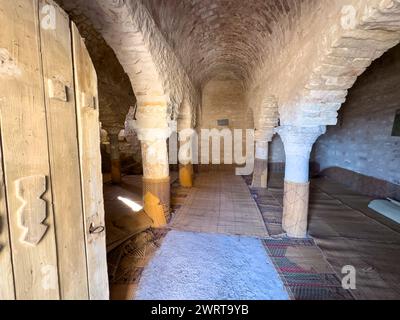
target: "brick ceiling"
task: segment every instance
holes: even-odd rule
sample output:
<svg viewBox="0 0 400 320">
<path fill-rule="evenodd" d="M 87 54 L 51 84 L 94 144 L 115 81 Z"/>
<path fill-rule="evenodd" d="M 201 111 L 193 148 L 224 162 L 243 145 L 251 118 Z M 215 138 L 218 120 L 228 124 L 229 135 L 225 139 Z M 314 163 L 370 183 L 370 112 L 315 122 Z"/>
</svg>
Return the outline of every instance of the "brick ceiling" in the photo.
<svg viewBox="0 0 400 320">
<path fill-rule="evenodd" d="M 317 0 L 142 0 L 154 19 L 158 27 L 182 63 L 195 85 L 203 85 L 209 79 L 215 77 L 232 77 L 247 81 L 254 70 L 272 53 L 270 46 L 274 45 L 276 55 L 276 46 L 285 42 L 285 36 L 289 28 L 295 26 L 296 21 L 304 10 L 312 5 Z"/>
</svg>

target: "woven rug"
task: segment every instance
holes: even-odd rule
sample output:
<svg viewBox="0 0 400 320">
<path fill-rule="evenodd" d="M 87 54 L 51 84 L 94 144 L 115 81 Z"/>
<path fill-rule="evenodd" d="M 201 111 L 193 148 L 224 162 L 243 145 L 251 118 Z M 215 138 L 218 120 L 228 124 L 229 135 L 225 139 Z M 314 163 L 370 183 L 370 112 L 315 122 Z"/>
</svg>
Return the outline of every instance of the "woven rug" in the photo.
<svg viewBox="0 0 400 320">
<path fill-rule="evenodd" d="M 108 255 L 108 267 L 110 286 L 111 300 L 131 300 L 135 298 L 137 287 L 142 275 L 143 271 L 161 245 L 162 242 L 170 229 L 149 229 L 136 235 L 112 251 Z M 177 174 L 171 174 L 171 209 L 172 213 L 176 210 L 180 208 L 185 201 L 188 195 L 190 189 L 181 187 L 177 179 Z M 139 198 L 142 192 L 137 192 Z M 109 191 L 106 195 L 110 196 Z M 139 182 L 142 180 L 136 180 Z"/>
<path fill-rule="evenodd" d="M 189 193 L 183 203 L 179 203 L 170 225 L 172 229 L 187 231 L 211 233 L 218 233 L 230 235 L 241 235 L 264 238 L 269 236 L 260 212 L 245 183 L 241 177 L 225 171 L 203 172 L 196 176 L 194 187 L 190 189 Z M 182 194 L 182 199 L 186 196 Z"/>
<path fill-rule="evenodd" d="M 368 207 L 370 198 L 350 190 L 342 185 L 326 178 L 320 178 L 311 180 L 309 219 L 309 234 L 310 238 L 305 241 L 291 240 L 283 237 L 281 227 L 283 192 L 283 176 L 279 174 L 270 174 L 269 189 L 251 189 L 252 195 L 260 209 L 269 232 L 278 239 L 266 240 L 266 248 L 270 254 L 287 287 L 292 293 L 294 299 L 399 299 L 400 295 L 400 230 L 399 226 L 388 220 L 373 213 Z M 342 268 L 348 265 L 354 266 L 356 270 L 356 281 L 357 289 L 350 292 L 342 290 L 340 282 Z M 307 264 L 293 254 L 295 250 L 299 256 L 310 255 L 307 259 Z M 330 270 L 320 270 L 324 263 L 328 265 Z M 251 185 L 251 177 L 244 177 L 247 184 Z M 311 254 L 313 249 L 315 254 Z"/>
<path fill-rule="evenodd" d="M 110 287 L 111 300 L 130 300 L 134 299 L 139 281 L 145 268 L 161 244 L 169 230 L 165 229 L 150 229 L 137 235 L 108 254 L 108 267 Z"/>
<path fill-rule="evenodd" d="M 353 265 L 357 272 L 356 282 L 357 288 L 353 293 L 356 299 L 400 300 L 400 231 L 399 225 L 383 216 L 375 213 L 368 208 L 370 198 L 350 190 L 344 186 L 327 178 L 312 179 L 309 214 L 310 218 L 310 234 L 321 249 L 336 272 L 340 273 L 343 266 L 348 265 Z"/>
<path fill-rule="evenodd" d="M 264 245 L 284 283 L 293 300 L 354 300 L 351 292 L 343 289 L 341 281 L 325 258 L 322 252 L 312 238 L 301 240 L 291 239 L 284 236 L 284 231 L 282 227 L 283 197 L 283 178 L 279 175 L 271 174 L 269 181 L 269 189 L 255 188 L 251 188 L 252 176 L 247 176 L 243 179 L 250 188 L 251 193 L 261 212 L 268 231 L 273 238 L 264 240 Z"/>
<path fill-rule="evenodd" d="M 337 276 L 331 266 L 327 263 L 318 247 L 312 239 L 306 240 L 296 240 L 285 238 L 280 239 L 272 239 L 264 240 L 264 245 L 278 272 L 287 289 L 290 293 L 292 299 L 297 300 L 354 300 L 351 292 L 342 288 L 341 280 Z"/>
<path fill-rule="evenodd" d="M 251 188 L 252 176 L 243 176 L 246 183 L 250 188 L 250 192 L 258 207 L 261 213 L 267 229 L 270 236 L 274 236 L 283 234 L 285 232 L 282 228 L 282 219 L 283 205 L 281 200 L 281 196 L 283 199 L 283 193 L 280 187 L 280 182 L 278 178 L 270 178 L 269 185 L 269 189 L 261 188 Z"/>
</svg>

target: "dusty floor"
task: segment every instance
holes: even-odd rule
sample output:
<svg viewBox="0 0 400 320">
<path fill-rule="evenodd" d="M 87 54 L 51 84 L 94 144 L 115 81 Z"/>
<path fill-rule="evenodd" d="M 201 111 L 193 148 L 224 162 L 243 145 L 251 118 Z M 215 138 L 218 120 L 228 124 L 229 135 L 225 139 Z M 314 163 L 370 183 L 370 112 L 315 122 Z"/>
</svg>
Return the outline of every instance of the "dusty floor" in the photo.
<svg viewBox="0 0 400 320">
<path fill-rule="evenodd" d="M 285 300 L 289 297 L 279 276 L 259 239 L 246 237 L 176 231 L 172 230 L 166 237 L 161 247 L 143 273 L 140 281 L 136 299 L 157 300 L 213 300 L 217 299 L 228 300 Z"/>
<path fill-rule="evenodd" d="M 281 221 L 282 217 L 283 179 L 281 175 L 271 175 L 269 190 L 247 188 L 244 181 L 213 172 L 199 174 L 193 189 L 182 188 L 175 182 L 172 187 L 171 203 L 174 211 L 172 222 L 166 229 L 142 231 L 109 253 L 109 269 L 114 270 L 110 277 L 112 298 L 117 299 L 218 299 L 318 299 L 331 300 L 399 298 L 399 269 L 400 235 L 398 226 L 366 210 L 369 199 L 324 179 L 313 179 L 310 200 L 310 238 L 300 240 L 288 239 L 282 235 Z M 141 191 L 137 194 L 135 187 L 128 186 L 137 178 L 127 178 L 122 187 L 109 186 L 105 188 L 107 209 L 122 211 L 107 218 L 112 224 L 127 229 L 114 221 L 124 211 L 114 196 L 125 189 L 128 197 L 139 200 Z M 343 290 L 341 267 L 352 263 L 358 270 L 357 291 Z M 240 191 L 238 203 L 227 200 Z M 229 182 L 230 188 L 222 188 L 224 180 Z M 247 219 L 239 219 L 242 210 Z M 235 214 L 229 214 L 229 208 L 234 209 Z M 221 203 L 228 204 L 227 211 Z M 207 201 L 207 192 L 212 201 Z M 208 224 L 208 218 L 215 223 Z M 201 201 L 195 198 L 196 193 Z"/>
</svg>

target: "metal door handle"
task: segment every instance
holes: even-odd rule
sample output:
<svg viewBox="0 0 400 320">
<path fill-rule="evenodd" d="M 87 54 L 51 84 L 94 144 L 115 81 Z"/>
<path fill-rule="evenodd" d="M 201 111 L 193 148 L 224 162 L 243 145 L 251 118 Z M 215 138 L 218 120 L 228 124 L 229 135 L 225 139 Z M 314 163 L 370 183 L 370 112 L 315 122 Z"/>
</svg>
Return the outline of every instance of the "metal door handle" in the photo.
<svg viewBox="0 0 400 320">
<path fill-rule="evenodd" d="M 105 227 L 103 226 L 97 226 L 96 228 L 92 222 L 89 228 L 89 233 L 92 234 L 99 234 L 105 231 Z"/>
</svg>

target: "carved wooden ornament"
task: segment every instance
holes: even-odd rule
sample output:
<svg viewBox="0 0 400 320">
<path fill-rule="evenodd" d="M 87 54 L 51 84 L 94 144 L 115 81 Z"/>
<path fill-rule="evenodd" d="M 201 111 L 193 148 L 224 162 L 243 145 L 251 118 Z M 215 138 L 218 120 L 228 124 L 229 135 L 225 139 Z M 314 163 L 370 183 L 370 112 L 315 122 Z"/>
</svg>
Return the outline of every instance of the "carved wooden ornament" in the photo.
<svg viewBox="0 0 400 320">
<path fill-rule="evenodd" d="M 16 193 L 18 198 L 22 203 L 22 204 L 18 211 L 18 220 L 20 227 L 24 229 L 24 233 L 20 239 L 21 242 L 34 246 L 38 245 L 49 227 L 43 223 L 46 220 L 47 216 L 46 202 L 41 197 L 46 191 L 46 176 L 39 176 L 32 176 L 20 179 L 16 181 Z"/>
</svg>

